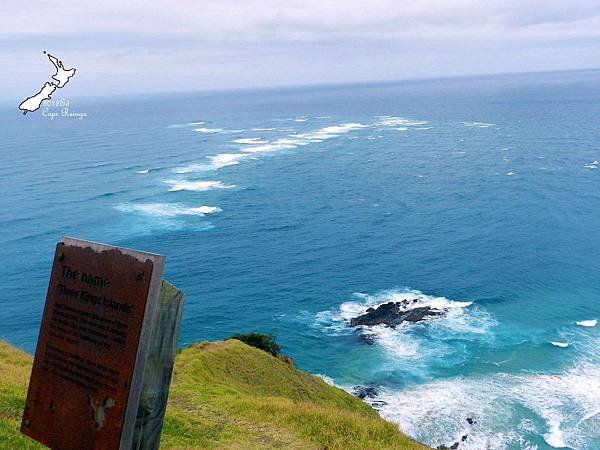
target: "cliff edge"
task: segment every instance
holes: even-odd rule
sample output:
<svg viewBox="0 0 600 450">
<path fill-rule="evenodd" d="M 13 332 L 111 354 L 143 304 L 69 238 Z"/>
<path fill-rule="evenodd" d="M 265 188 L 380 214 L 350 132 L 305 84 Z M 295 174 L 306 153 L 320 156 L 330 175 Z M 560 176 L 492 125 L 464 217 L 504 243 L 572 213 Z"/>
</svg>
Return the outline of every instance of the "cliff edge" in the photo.
<svg viewBox="0 0 600 450">
<path fill-rule="evenodd" d="M 227 341 L 198 343 L 183 350 L 177 356 L 161 441 L 161 449 L 270 449 L 428 449 L 400 433 L 396 426 L 383 420 L 372 408 L 344 391 L 327 384 L 319 378 L 296 369 L 292 365 L 239 341 L 231 339 Z M 0 449 L 36 449 L 42 447 L 19 433 L 20 418 L 24 404 L 32 360 L 30 356 L 0 341 Z"/>
</svg>

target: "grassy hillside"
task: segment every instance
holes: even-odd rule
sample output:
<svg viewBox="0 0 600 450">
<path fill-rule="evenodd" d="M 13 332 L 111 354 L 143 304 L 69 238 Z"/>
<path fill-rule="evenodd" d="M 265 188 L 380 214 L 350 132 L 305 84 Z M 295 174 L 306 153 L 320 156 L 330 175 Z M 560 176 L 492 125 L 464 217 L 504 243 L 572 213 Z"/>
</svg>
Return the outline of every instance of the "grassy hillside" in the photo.
<svg viewBox="0 0 600 450">
<path fill-rule="evenodd" d="M 177 357 L 169 402 L 163 430 L 161 449 L 258 449 L 273 448 L 296 449 L 427 449 L 398 432 L 395 426 L 382 420 L 375 411 L 359 400 L 341 390 L 331 387 L 318 378 L 300 371 L 262 351 L 235 340 L 197 344 L 182 351 Z M 28 438 L 21 436 L 18 431 L 31 364 L 31 357 L 0 341 L 0 448 L 13 449 L 42 448 Z"/>
</svg>

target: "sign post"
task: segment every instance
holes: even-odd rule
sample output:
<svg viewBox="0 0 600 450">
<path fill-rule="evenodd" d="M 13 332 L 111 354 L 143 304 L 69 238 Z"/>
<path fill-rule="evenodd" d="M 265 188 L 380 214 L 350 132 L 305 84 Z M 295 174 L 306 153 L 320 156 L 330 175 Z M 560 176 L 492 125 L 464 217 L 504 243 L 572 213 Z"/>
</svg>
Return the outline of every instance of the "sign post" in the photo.
<svg viewBox="0 0 600 450">
<path fill-rule="evenodd" d="M 174 361 L 177 351 L 178 335 L 183 306 L 183 293 L 164 280 L 162 282 L 153 333 L 150 342 L 150 346 L 144 372 L 142 392 L 139 404 L 136 424 L 133 439 L 132 450 L 153 450 L 158 449 L 169 389 Z"/>
<path fill-rule="evenodd" d="M 135 449 L 154 449 L 158 446 L 176 347 L 183 297 L 173 286 L 161 281 L 164 263 L 164 256 L 69 238 L 57 244 L 21 427 L 23 433 L 55 450 L 88 449 L 123 450 L 133 448 L 135 436 L 149 436 L 135 444 Z"/>
</svg>

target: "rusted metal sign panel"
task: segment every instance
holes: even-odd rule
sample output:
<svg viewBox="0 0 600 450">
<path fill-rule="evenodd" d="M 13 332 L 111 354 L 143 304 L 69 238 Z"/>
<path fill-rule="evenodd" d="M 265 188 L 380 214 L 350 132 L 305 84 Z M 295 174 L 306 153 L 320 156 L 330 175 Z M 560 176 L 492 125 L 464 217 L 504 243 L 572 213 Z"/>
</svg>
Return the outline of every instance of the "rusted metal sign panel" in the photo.
<svg viewBox="0 0 600 450">
<path fill-rule="evenodd" d="M 57 245 L 21 428 L 23 433 L 55 450 L 127 449 L 131 444 L 142 385 L 143 371 L 152 329 L 152 320 L 157 304 L 164 261 L 162 256 L 66 238 Z"/>
</svg>

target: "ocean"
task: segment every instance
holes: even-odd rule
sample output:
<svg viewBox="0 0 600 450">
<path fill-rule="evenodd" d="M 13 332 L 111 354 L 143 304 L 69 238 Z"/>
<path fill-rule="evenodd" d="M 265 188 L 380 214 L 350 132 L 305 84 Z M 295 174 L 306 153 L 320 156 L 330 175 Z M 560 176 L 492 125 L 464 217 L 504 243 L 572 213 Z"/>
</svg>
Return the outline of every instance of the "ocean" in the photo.
<svg viewBox="0 0 600 450">
<path fill-rule="evenodd" d="M 144 96 L 69 99 L 71 109 L 85 112 L 87 117 L 44 117 L 40 111 L 21 116 L 15 104 L 0 106 L 0 226 L 0 338 L 32 353 L 35 347 L 55 243 L 65 235 L 166 254 L 166 278 L 186 293 L 180 344 L 226 338 L 235 332 L 272 332 L 299 367 L 350 391 L 356 386 L 373 386 L 378 394 L 368 400 L 406 433 L 429 445 L 450 445 L 467 435 L 460 449 L 561 449 L 598 450 L 600 442 L 600 332 L 594 321 L 600 318 L 600 71 L 580 71 L 330 86 Z M 347 321 L 373 305 L 406 298 L 447 309 L 445 316 L 392 329 L 381 326 L 353 329 Z"/>
</svg>

